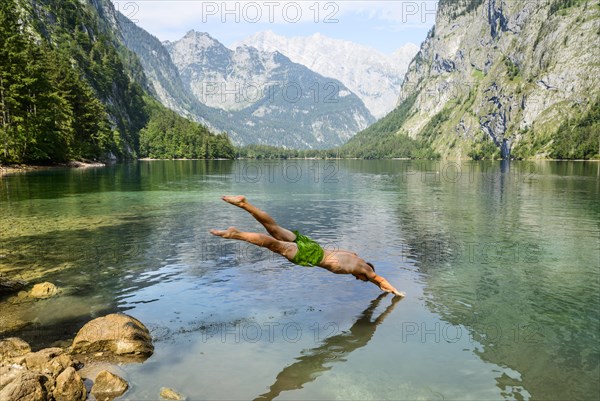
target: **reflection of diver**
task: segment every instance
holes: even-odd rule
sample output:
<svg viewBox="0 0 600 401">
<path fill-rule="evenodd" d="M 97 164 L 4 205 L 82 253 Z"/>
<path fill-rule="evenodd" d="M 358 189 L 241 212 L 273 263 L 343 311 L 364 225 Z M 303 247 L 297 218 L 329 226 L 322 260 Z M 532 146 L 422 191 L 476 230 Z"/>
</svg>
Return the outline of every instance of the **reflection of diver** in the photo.
<svg viewBox="0 0 600 401">
<path fill-rule="evenodd" d="M 297 358 L 297 362 L 284 368 L 277 376 L 275 383 L 270 386 L 269 392 L 258 396 L 255 400 L 272 400 L 284 391 L 302 389 L 304 384 L 314 381 L 322 372 L 332 369 L 324 364 L 340 361 L 345 361 L 345 357 L 353 351 L 366 345 L 372 337 L 377 327 L 393 309 L 402 298 L 394 297 L 391 304 L 373 322 L 370 318 L 382 299 L 388 294 L 384 293 L 372 301 L 367 309 L 363 311 L 361 315 L 349 330 L 341 334 L 327 338 L 321 346 L 309 350 L 303 351 L 303 355 Z"/>
</svg>

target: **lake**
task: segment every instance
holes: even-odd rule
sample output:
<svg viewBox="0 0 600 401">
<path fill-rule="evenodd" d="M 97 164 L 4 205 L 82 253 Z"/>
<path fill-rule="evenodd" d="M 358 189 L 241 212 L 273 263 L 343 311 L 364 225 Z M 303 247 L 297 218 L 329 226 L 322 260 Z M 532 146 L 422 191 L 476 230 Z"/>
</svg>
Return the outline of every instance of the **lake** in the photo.
<svg viewBox="0 0 600 401">
<path fill-rule="evenodd" d="M 320 160 L 242 161 L 144 161 L 101 168 L 46 170 L 0 177 L 0 272 L 34 282 L 51 281 L 63 289 L 61 296 L 21 306 L 2 303 L 2 318 L 34 323 L 2 335 L 23 337 L 37 349 L 72 338 L 86 321 L 118 310 L 140 319 L 152 331 L 156 353 L 145 362 L 121 367 L 132 388 L 122 399 L 155 401 L 162 386 L 174 388 L 192 400 L 249 399 L 537 400 L 558 399 L 596 400 L 600 392 L 600 162 L 493 162 Z M 280 225 L 309 235 L 329 249 L 351 249 L 375 265 L 376 271 L 408 296 L 401 301 L 382 295 L 375 286 L 317 268 L 300 267 L 256 247 L 210 235 L 209 229 L 234 226 L 247 231 L 265 231 L 249 214 L 220 200 L 223 194 L 245 194 L 250 202 L 270 213 Z"/>
</svg>

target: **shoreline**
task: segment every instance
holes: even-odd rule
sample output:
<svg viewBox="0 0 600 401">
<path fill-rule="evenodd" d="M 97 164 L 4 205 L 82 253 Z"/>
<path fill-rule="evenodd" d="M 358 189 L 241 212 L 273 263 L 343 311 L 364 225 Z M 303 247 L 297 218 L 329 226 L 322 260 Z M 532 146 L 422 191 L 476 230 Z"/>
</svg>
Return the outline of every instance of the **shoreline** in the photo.
<svg viewBox="0 0 600 401">
<path fill-rule="evenodd" d="M 42 165 L 16 164 L 7 164 L 9 165 L 0 164 L 0 177 L 11 174 L 21 174 L 36 171 L 48 170 L 62 168 L 76 168 L 80 169 L 105 167 L 114 163 L 95 162 L 69 161 L 71 162 Z M 166 159 L 144 158 L 135 159 L 135 161 L 163 161 L 167 160 L 174 161 L 194 161 L 203 160 L 207 161 L 242 160 L 380 160 L 409 161 L 431 161 L 431 159 L 388 158 L 380 159 L 341 158 L 340 158 L 291 158 L 261 159 L 263 158 L 246 158 L 224 159 L 220 158 L 214 159 Z M 513 162 L 586 162 L 599 163 L 600 159 L 537 159 L 507 160 Z M 493 161 L 491 162 L 504 161 L 500 159 L 486 160 L 456 159 L 435 159 L 435 161 Z"/>
<path fill-rule="evenodd" d="M 23 173 L 27 173 L 33 171 L 38 171 L 55 169 L 60 168 L 93 168 L 104 167 L 108 164 L 101 162 L 92 162 L 72 161 L 68 161 L 70 162 L 44 165 L 40 165 L 18 164 L 20 165 L 8 164 L 9 165 L 0 164 L 0 177 L 10 174 Z"/>
</svg>

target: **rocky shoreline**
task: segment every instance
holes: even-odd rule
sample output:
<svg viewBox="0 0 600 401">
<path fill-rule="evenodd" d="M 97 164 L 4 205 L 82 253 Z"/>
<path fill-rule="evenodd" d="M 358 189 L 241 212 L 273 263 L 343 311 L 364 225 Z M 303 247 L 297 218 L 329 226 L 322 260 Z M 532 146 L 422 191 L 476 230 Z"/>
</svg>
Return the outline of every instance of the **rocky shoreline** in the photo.
<svg viewBox="0 0 600 401">
<path fill-rule="evenodd" d="M 149 331 L 140 321 L 128 315 L 117 313 L 94 319 L 83 326 L 77 334 L 71 345 L 65 348 L 57 347 L 46 348 L 33 353 L 29 344 L 15 336 L 0 340 L 0 399 L 4 401 L 83 401 L 87 400 L 110 401 L 126 393 L 130 385 L 123 377 L 121 366 L 127 363 L 141 363 L 152 355 L 154 349 Z M 159 396 L 164 399 L 185 400 L 184 396 L 169 388 L 162 388 Z"/>
<path fill-rule="evenodd" d="M 73 340 L 62 347 L 50 347 L 33 352 L 30 344 L 18 337 L 0 338 L 0 401 L 110 401 L 125 394 L 131 385 L 123 376 L 127 376 L 120 366 L 130 363 L 142 363 L 153 354 L 154 348 L 151 334 L 144 324 L 131 316 L 120 313 L 114 313 L 89 321 L 81 327 Z M 19 298 L 44 299 L 60 295 L 62 291 L 53 284 L 48 282 L 35 284 L 29 291 L 22 291 L 28 283 L 18 280 L 10 280 L 0 277 L 0 296 L 19 291 Z M 172 389 L 163 387 L 156 399 L 185 400 L 184 396 Z"/>
<path fill-rule="evenodd" d="M 60 163 L 48 165 L 0 165 L 0 177 L 9 174 L 22 173 L 26 173 L 31 171 L 46 170 L 57 168 L 63 168 L 67 167 L 72 168 L 92 168 L 105 167 L 107 163 L 98 162 L 94 161 L 90 162 L 76 161 L 71 161 L 66 163 Z"/>
</svg>

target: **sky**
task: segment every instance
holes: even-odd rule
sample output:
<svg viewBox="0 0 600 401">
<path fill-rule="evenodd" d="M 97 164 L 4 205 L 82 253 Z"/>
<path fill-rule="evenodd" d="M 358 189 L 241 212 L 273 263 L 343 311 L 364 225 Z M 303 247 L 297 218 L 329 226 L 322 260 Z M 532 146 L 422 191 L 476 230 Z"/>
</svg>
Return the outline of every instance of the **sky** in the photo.
<svg viewBox="0 0 600 401">
<path fill-rule="evenodd" d="M 190 30 L 209 33 L 215 39 L 228 46 L 257 32 L 270 30 L 277 34 L 289 37 L 300 36 L 307 36 L 318 33 L 337 39 L 347 40 L 374 48 L 388 55 L 406 43 L 421 44 L 430 29 L 434 24 L 437 0 L 339 1 L 318 1 L 314 0 L 286 1 L 271 0 L 259 1 L 211 1 L 189 0 L 112 0 L 116 8 L 137 24 L 162 41 L 168 40 L 173 41 L 180 39 Z"/>
</svg>

